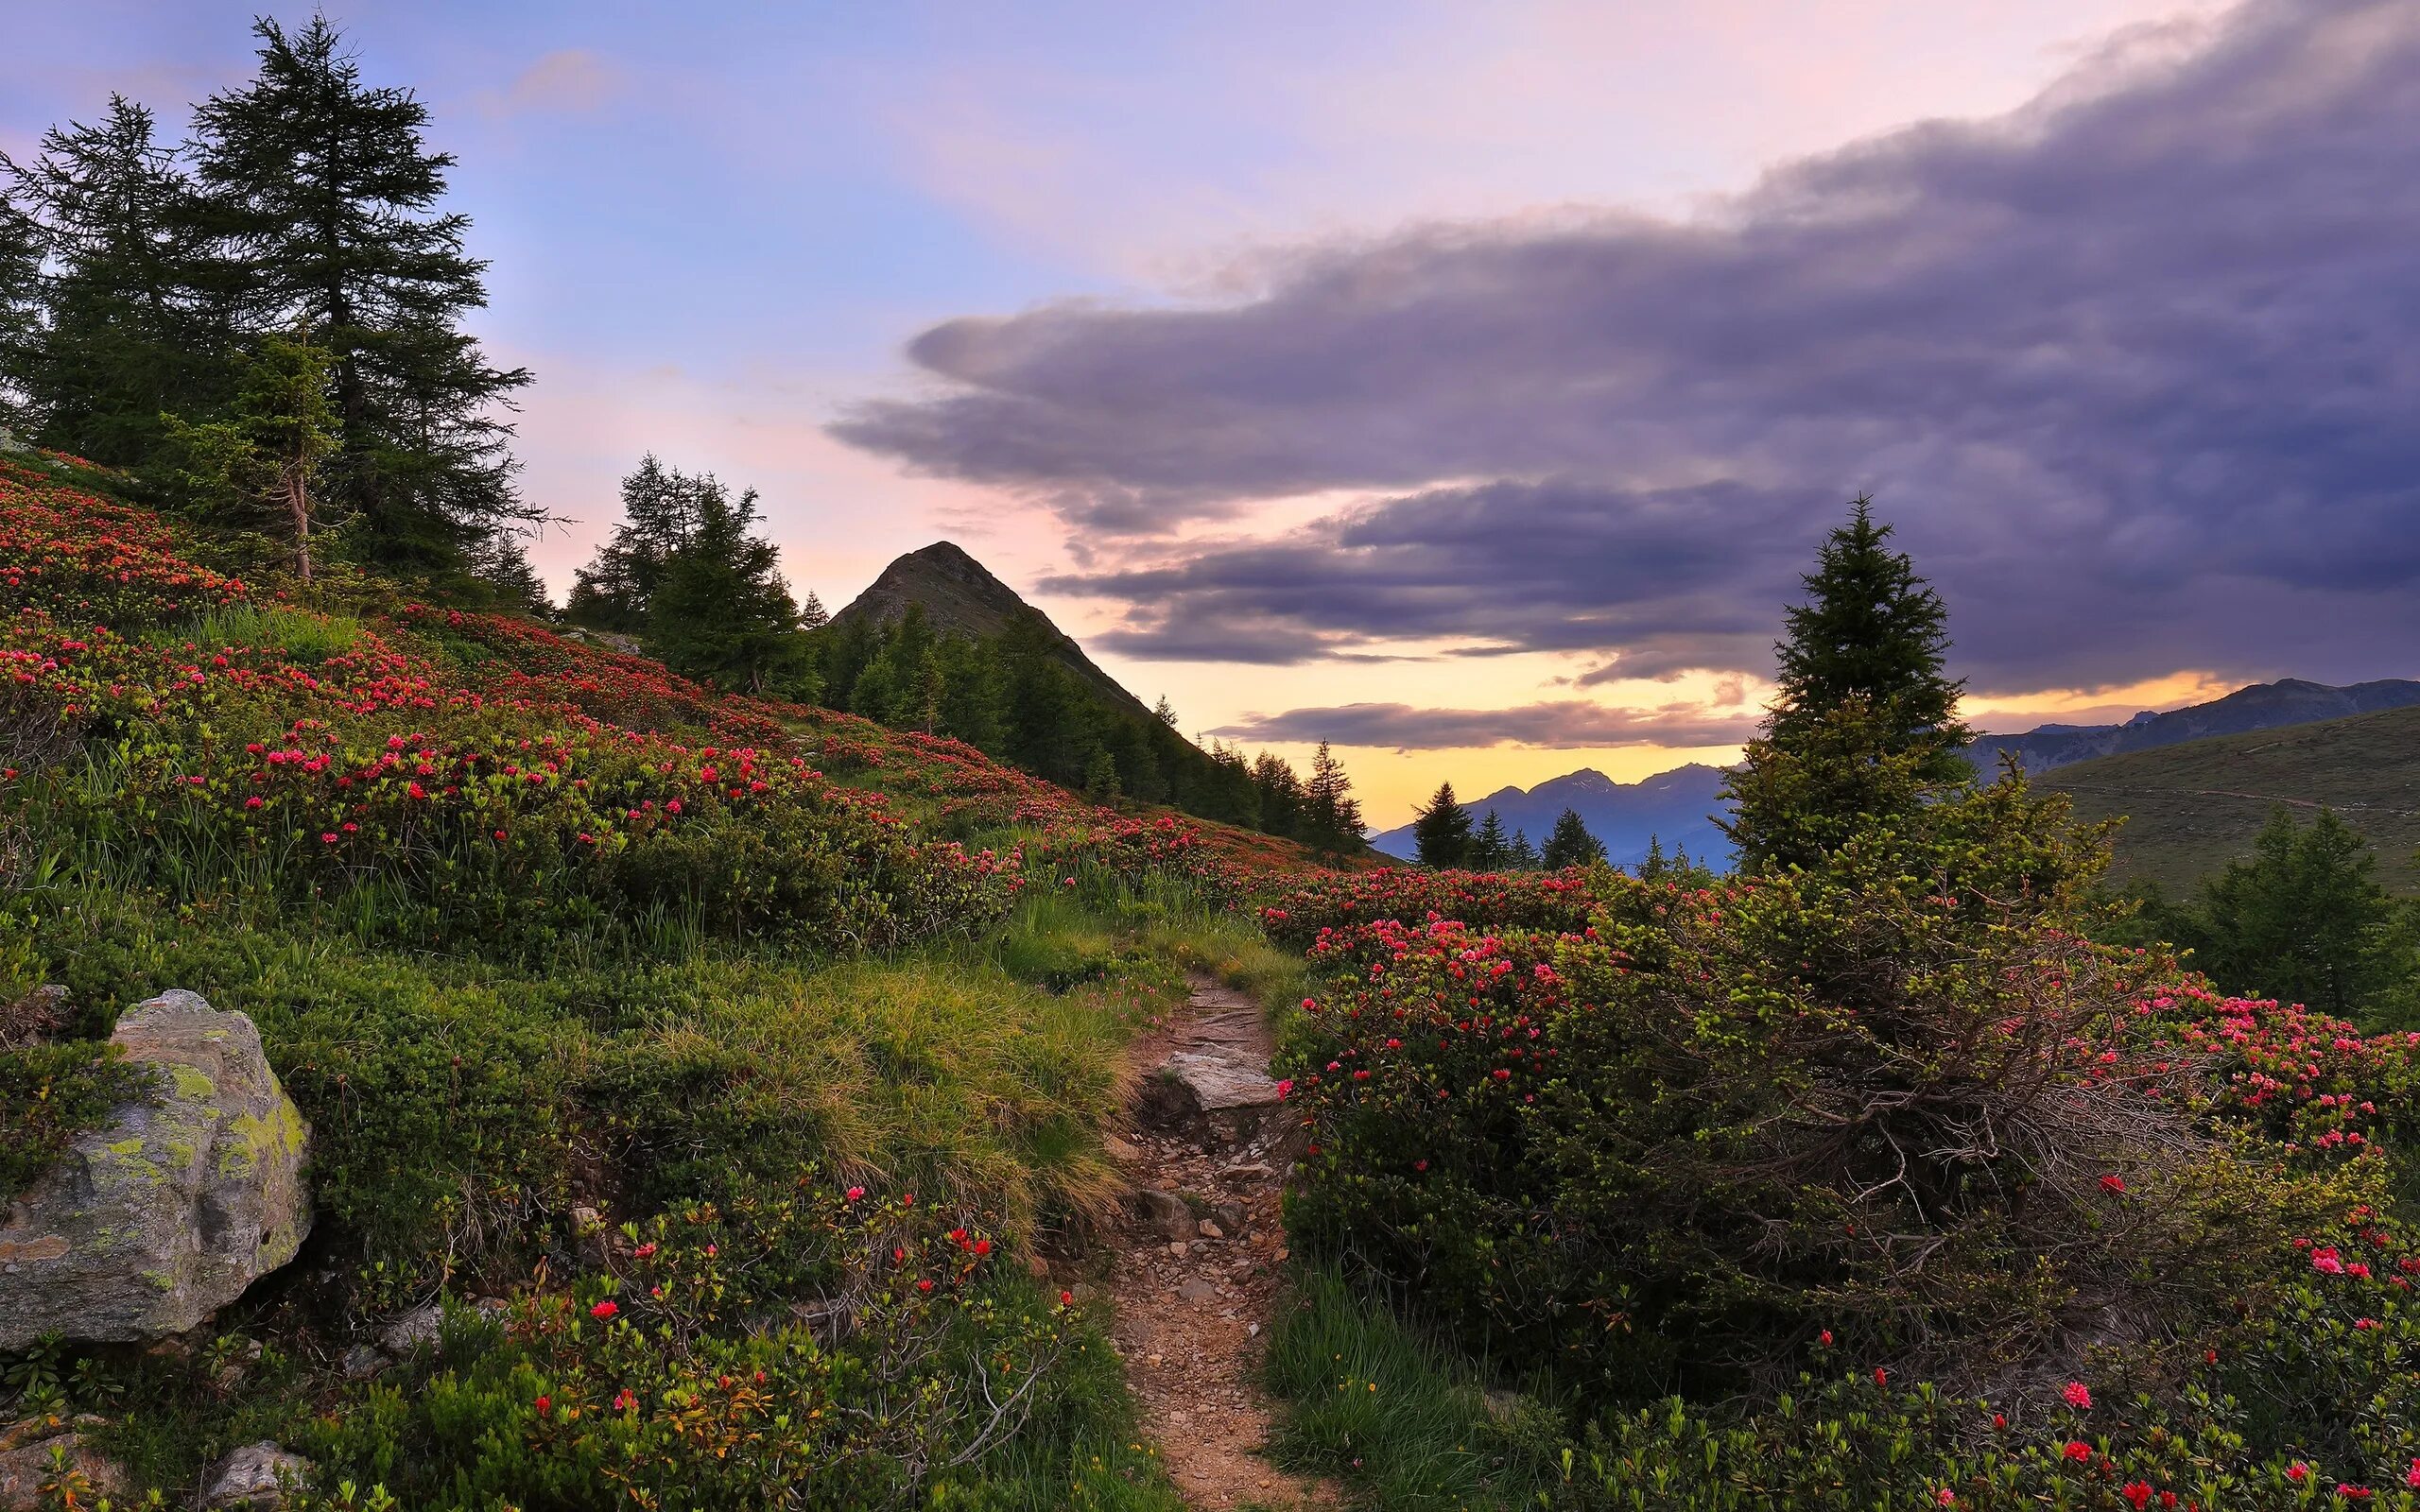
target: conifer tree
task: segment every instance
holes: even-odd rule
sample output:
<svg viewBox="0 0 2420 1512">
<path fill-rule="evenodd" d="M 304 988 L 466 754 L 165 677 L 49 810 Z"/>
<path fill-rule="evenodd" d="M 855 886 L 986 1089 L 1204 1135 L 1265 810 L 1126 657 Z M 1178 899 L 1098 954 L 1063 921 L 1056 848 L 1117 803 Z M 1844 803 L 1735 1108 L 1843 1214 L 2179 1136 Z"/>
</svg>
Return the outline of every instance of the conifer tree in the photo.
<svg viewBox="0 0 2420 1512">
<path fill-rule="evenodd" d="M 1468 811 L 1459 803 L 1450 782 L 1442 782 L 1426 804 L 1418 809 L 1413 826 L 1418 860 L 1423 866 L 1443 868 L 1465 866 L 1472 841 L 1472 822 Z"/>
<path fill-rule="evenodd" d="M 815 591 L 810 591 L 800 609 L 799 618 L 802 628 L 811 630 L 822 628 L 829 623 L 830 615 Z"/>
<path fill-rule="evenodd" d="M 43 333 L 40 248 L 34 222 L 15 207 L 5 180 L 0 178 L 0 429 L 25 428 L 32 418 L 31 382 L 34 365 L 43 349 Z"/>
<path fill-rule="evenodd" d="M 1165 726 L 1172 730 L 1178 726 L 1178 715 L 1167 696 L 1162 694 L 1153 710 L 1154 716 Z"/>
<path fill-rule="evenodd" d="M 1512 869 L 1531 870 L 1538 869 L 1543 864 L 1540 852 L 1527 835 L 1525 829 L 1516 828 L 1512 835 L 1508 864 Z"/>
<path fill-rule="evenodd" d="M 803 650 L 794 604 L 777 569 L 777 548 L 752 531 L 758 521 L 755 491 L 750 490 L 735 501 L 719 489 L 700 494 L 695 530 L 668 562 L 648 608 L 648 649 L 676 671 L 729 688 L 757 693 L 794 685 Z"/>
<path fill-rule="evenodd" d="M 485 303 L 484 264 L 465 252 L 466 217 L 440 210 L 453 157 L 425 148 L 426 107 L 407 89 L 370 86 L 324 16 L 291 34 L 271 19 L 257 21 L 259 71 L 248 85 L 215 95 L 197 110 L 197 174 L 208 203 L 209 222 L 235 270 L 248 319 L 280 328 L 300 322 L 310 342 L 329 352 L 340 454 L 331 469 L 331 494 L 337 507 L 363 516 L 367 555 L 389 568 L 443 573 L 458 570 L 495 527 L 543 517 L 515 492 L 505 410 L 529 373 L 492 368 L 461 322 Z"/>
<path fill-rule="evenodd" d="M 501 530 L 493 533 L 475 557 L 473 574 L 489 586 L 506 606 L 543 616 L 551 616 L 554 610 L 544 582 L 536 573 L 517 534 Z"/>
<path fill-rule="evenodd" d="M 262 337 L 237 365 L 238 387 L 222 417 L 198 425 L 170 415 L 162 416 L 165 445 L 177 455 L 171 473 L 188 498 L 227 524 L 264 524 L 291 545 L 297 574 L 307 584 L 313 579 L 312 529 L 320 508 L 319 487 L 324 465 L 337 444 L 328 395 L 329 354 L 302 342 L 274 335 Z"/>
<path fill-rule="evenodd" d="M 1496 810 L 1490 807 L 1473 835 L 1467 865 L 1478 870 L 1502 870 L 1511 864 L 1512 855 L 1511 840 L 1506 833 Z"/>
<path fill-rule="evenodd" d="M 1258 825 L 1265 833 L 1286 837 L 1299 837 L 1302 832 L 1305 797 L 1300 777 L 1283 757 L 1264 750 L 1254 759 L 1251 768 L 1252 784 L 1257 800 Z"/>
<path fill-rule="evenodd" d="M 1604 846 L 1587 829 L 1582 817 L 1575 810 L 1564 808 L 1557 819 L 1542 852 L 1542 864 L 1546 869 L 1553 870 L 1602 861 L 1606 854 Z"/>
<path fill-rule="evenodd" d="M 1363 843 L 1365 827 L 1358 801 L 1351 796 L 1351 781 L 1326 741 L 1320 742 L 1316 749 L 1311 776 L 1305 782 L 1303 808 L 1303 838 L 1322 850 L 1338 850 L 1357 848 Z"/>
<path fill-rule="evenodd" d="M 579 570 L 566 604 L 566 615 L 576 623 L 625 633 L 642 633 L 648 626 L 650 602 L 671 559 L 695 535 L 705 497 L 724 494 L 723 485 L 711 474 L 690 475 L 666 465 L 651 452 L 619 483 L 621 520 L 589 565 Z"/>
<path fill-rule="evenodd" d="M 1821 547 L 1816 570 L 1802 578 L 1807 601 L 1787 609 L 1788 636 L 1776 645 L 1778 692 L 1767 718 L 1765 737 L 1785 747 L 1805 743 L 1829 713 L 1858 699 L 1872 712 L 1884 754 L 1923 753 L 1927 776 L 1954 782 L 1967 771 L 1958 750 L 1971 736 L 1955 713 L 1964 684 L 1945 678 L 1946 608 L 1937 592 L 1915 573 L 1909 556 L 1887 549 L 1894 527 L 1873 521 L 1871 497 L 1861 495 L 1852 503 L 1849 522 L 1834 529 Z"/>
<path fill-rule="evenodd" d="M 1120 796 L 1121 788 L 1115 762 L 1111 752 L 1105 747 L 1095 747 L 1087 761 L 1084 774 L 1083 790 L 1086 797 L 1097 803 L 1114 803 Z"/>
<path fill-rule="evenodd" d="M 1913 812 L 1945 786 L 1972 779 L 1959 749 L 1971 736 L 1955 713 L 1962 684 L 1945 677 L 1946 607 L 1904 554 L 1887 549 L 1892 528 L 1873 521 L 1870 499 L 1858 497 L 1847 523 L 1828 534 L 1815 570 L 1803 577 L 1808 601 L 1787 610 L 1789 636 L 1776 645 L 1780 687 L 1762 731 L 1724 783 L 1733 816 L 1722 825 L 1746 870 L 1814 866 L 1876 818 Z"/>
<path fill-rule="evenodd" d="M 177 169 L 174 150 L 156 142 L 152 112 L 114 94 L 98 124 L 73 123 L 45 132 L 34 162 L 23 165 L 0 157 L 21 229 L 50 266 L 43 287 L 45 324 L 38 343 L 20 350 L 11 387 L 22 387 L 43 444 L 113 465 L 145 466 L 159 457 L 165 414 L 195 414 L 224 397 L 223 327 L 205 291 L 214 282 L 189 184 Z"/>
<path fill-rule="evenodd" d="M 2196 965 L 2230 989 L 2300 1003 L 2339 1016 L 2364 1020 L 2409 974 L 2411 951 L 2399 906 L 2375 877 L 2376 857 L 2367 841 L 2331 810 L 2322 809 L 2307 829 L 2281 804 L 2256 840 L 2253 852 L 2206 884 L 2202 918 L 2192 929 Z"/>
</svg>

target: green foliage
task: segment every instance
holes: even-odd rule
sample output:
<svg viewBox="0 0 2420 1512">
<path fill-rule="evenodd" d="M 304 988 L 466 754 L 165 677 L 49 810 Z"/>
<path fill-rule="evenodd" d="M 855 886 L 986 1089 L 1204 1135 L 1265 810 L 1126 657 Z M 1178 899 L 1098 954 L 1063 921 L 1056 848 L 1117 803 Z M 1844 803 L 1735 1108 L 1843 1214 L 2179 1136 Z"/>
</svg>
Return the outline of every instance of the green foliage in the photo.
<svg viewBox="0 0 2420 1512">
<path fill-rule="evenodd" d="M 234 363 L 235 392 L 220 416 L 198 424 L 169 414 L 162 417 L 169 485 L 189 505 L 210 519 L 249 529 L 265 524 L 290 543 L 298 573 L 307 582 L 312 576 L 311 538 L 323 466 L 337 448 L 334 413 L 328 399 L 329 353 L 275 333 L 258 337 Z"/>
<path fill-rule="evenodd" d="M 1413 827 L 1418 860 L 1422 865 L 1436 868 L 1456 868 L 1471 864 L 1474 836 L 1470 813 L 1458 802 L 1451 782 L 1443 782 L 1427 802 L 1417 810 Z"/>
<path fill-rule="evenodd" d="M 1886 549 L 1892 527 L 1874 524 L 1869 498 L 1858 498 L 1849 522 L 1827 536 L 1815 571 L 1802 578 L 1809 600 L 1788 610 L 1789 636 L 1776 645 L 1779 688 L 1762 733 L 1724 788 L 1735 816 L 1724 827 L 1747 870 L 1811 865 L 1865 821 L 1905 812 L 1931 793 L 1971 775 L 1959 751 L 1970 734 L 1955 714 L 1962 685 L 1945 677 L 1946 607 L 1904 555 Z"/>
<path fill-rule="evenodd" d="M 2231 991 L 2300 1003 L 2341 1017 L 2380 1022 L 2398 1019 L 2414 984 L 2414 949 L 2408 914 L 2375 879 L 2376 859 L 2367 843 L 2330 810 L 2323 809 L 2306 828 L 2282 804 L 2255 841 L 2253 855 L 2234 863 L 2206 884 L 2199 914 L 2186 917 L 2178 942 L 2194 947 L 2197 965 Z"/>
<path fill-rule="evenodd" d="M 83 1040 L 0 1049 L 0 1209 L 32 1183 L 76 1134 L 101 1125 L 113 1108 L 147 1095 L 153 1083 L 148 1069 L 123 1059 L 115 1049 Z"/>
<path fill-rule="evenodd" d="M 245 86 L 216 94 L 197 109 L 194 163 L 203 218 L 224 254 L 236 304 L 263 327 L 290 330 L 328 356 L 337 454 L 328 469 L 328 502 L 337 513 L 363 517 L 363 548 L 373 562 L 416 573 L 457 573 L 497 524 L 540 517 L 514 492 L 506 405 L 530 375 L 491 368 L 461 322 L 485 304 L 484 265 L 465 253 L 466 217 L 440 211 L 453 158 L 425 148 L 428 108 L 407 88 L 365 85 L 356 60 L 323 16 L 293 33 L 268 18 L 255 22 L 259 70 Z"/>
<path fill-rule="evenodd" d="M 1576 811 L 1565 807 L 1559 816 L 1541 853 L 1540 864 L 1546 869 L 1552 871 L 1603 862 L 1607 854 L 1603 844 L 1591 833 Z"/>
<path fill-rule="evenodd" d="M 796 608 L 777 569 L 777 549 L 752 532 L 759 522 L 752 490 L 734 500 L 717 484 L 699 494 L 695 524 L 665 564 L 662 581 L 648 602 L 645 639 L 649 651 L 675 671 L 715 686 L 754 693 L 808 691 Z"/>
</svg>

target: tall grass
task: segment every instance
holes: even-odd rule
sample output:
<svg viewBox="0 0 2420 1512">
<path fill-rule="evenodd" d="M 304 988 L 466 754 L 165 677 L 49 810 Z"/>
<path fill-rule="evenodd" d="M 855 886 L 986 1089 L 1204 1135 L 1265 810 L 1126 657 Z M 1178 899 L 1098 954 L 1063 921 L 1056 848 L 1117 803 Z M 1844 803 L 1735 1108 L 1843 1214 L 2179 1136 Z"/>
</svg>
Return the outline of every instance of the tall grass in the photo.
<svg viewBox="0 0 2420 1512">
<path fill-rule="evenodd" d="M 1364 1505 L 1390 1509 L 1505 1509 L 1530 1504 L 1547 1481 L 1540 1469 L 1518 1454 L 1490 1418 L 1481 1378 L 1469 1366 L 1431 1345 L 1382 1303 L 1358 1294 L 1330 1269 L 1304 1269 L 1273 1325 L 1264 1368 L 1266 1384 L 1281 1405 L 1274 1456 L 1289 1469 L 1336 1479 Z"/>
</svg>

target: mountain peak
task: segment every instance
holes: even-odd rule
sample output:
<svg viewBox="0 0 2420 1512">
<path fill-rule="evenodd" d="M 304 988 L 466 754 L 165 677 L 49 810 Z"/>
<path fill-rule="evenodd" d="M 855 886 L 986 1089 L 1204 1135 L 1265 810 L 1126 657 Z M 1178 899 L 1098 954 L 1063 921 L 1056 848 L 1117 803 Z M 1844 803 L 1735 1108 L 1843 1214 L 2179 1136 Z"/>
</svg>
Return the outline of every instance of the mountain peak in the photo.
<svg viewBox="0 0 2420 1512">
<path fill-rule="evenodd" d="M 860 622 L 888 626 L 905 615 L 911 605 L 921 607 L 934 630 L 981 639 L 998 636 L 1022 615 L 1039 620 L 1056 639 L 1058 659 L 1124 708 L 1149 713 L 1148 706 L 1086 657 L 1080 645 L 959 545 L 942 539 L 894 558 L 864 592 L 833 617 L 832 624 L 840 627 Z"/>
</svg>

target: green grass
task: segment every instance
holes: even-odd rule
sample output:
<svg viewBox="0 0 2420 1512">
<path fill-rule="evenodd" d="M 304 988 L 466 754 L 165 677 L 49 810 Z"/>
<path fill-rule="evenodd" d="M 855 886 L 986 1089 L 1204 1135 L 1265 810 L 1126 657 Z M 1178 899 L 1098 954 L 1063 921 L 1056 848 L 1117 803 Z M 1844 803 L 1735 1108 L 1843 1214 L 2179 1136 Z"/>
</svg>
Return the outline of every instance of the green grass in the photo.
<svg viewBox="0 0 2420 1512">
<path fill-rule="evenodd" d="M 1281 1409 L 1274 1456 L 1288 1469 L 1334 1479 L 1366 1507 L 1394 1509 L 1495 1509 L 1530 1504 L 1542 1481 L 1493 1423 L 1478 1372 L 1424 1339 L 1382 1303 L 1358 1294 L 1331 1270 L 1306 1269 L 1298 1274 L 1292 1295 L 1273 1324 L 1265 1366 L 1265 1382 Z"/>
<path fill-rule="evenodd" d="M 363 628 L 353 617 L 241 602 L 214 610 L 185 624 L 153 631 L 145 638 L 153 644 L 192 644 L 200 648 L 241 647 L 274 649 L 298 664 L 317 664 L 352 650 L 359 644 Z"/>
<path fill-rule="evenodd" d="M 2237 735 L 2211 738 L 2057 767 L 2034 780 L 2040 786 L 2071 794 L 2080 817 L 2128 819 L 2118 834 L 2113 880 L 2121 885 L 2154 881 L 2172 897 L 2191 894 L 2203 880 L 2250 850 L 2253 838 L 2281 802 L 2307 817 L 2316 806 L 2331 807 L 2377 848 L 2380 882 L 2400 894 L 2420 892 L 2420 706 Z"/>
</svg>

